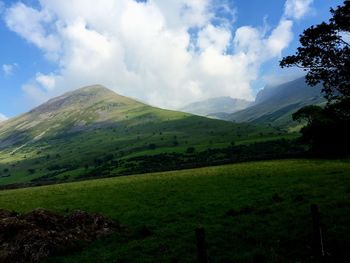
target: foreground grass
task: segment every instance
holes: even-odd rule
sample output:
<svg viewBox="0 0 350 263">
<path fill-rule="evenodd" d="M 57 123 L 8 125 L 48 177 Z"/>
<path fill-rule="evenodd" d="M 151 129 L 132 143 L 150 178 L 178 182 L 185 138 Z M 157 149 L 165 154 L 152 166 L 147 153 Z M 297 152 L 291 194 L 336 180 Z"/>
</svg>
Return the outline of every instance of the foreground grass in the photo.
<svg viewBox="0 0 350 263">
<path fill-rule="evenodd" d="M 130 234 L 122 237 L 117 235 L 83 246 L 79 251 L 48 260 L 52 262 L 196 262 L 196 251 L 194 239 L 194 229 L 200 225 L 206 228 L 210 262 L 250 262 L 257 255 L 264 255 L 269 262 L 311 262 L 310 236 L 312 229 L 309 208 L 311 203 L 319 203 L 322 214 L 322 221 L 325 226 L 326 246 L 332 255 L 337 255 L 347 261 L 345 252 L 350 250 L 350 160 L 282 160 L 239 164 L 136 176 L 132 176 L 97 180 L 33 188 L 0 191 L 0 208 L 25 212 L 40 207 L 64 213 L 76 209 L 80 209 L 101 213 L 121 222 L 130 229 Z M 139 232 L 146 227 L 151 234 L 146 236 Z"/>
</svg>

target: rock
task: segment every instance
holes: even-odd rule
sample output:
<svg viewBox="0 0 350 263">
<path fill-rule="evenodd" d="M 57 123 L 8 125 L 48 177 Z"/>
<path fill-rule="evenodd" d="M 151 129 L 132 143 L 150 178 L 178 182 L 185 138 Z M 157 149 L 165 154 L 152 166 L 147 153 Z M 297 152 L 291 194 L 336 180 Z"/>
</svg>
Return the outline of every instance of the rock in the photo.
<svg viewBox="0 0 350 263">
<path fill-rule="evenodd" d="M 4 210 L 2 209 L 0 209 L 0 219 L 5 218 L 16 216 L 18 215 L 16 212 Z"/>
<path fill-rule="evenodd" d="M 33 262 L 37 262 L 49 256 L 62 252 L 71 248 L 79 241 L 92 241 L 98 238 L 112 233 L 118 231 L 122 231 L 123 227 L 118 223 L 97 214 L 90 214 L 86 212 L 78 210 L 69 215 L 63 215 L 42 209 L 37 209 L 26 214 L 19 214 L 4 210 L 0 210 L 0 262 L 16 263 Z"/>
</svg>

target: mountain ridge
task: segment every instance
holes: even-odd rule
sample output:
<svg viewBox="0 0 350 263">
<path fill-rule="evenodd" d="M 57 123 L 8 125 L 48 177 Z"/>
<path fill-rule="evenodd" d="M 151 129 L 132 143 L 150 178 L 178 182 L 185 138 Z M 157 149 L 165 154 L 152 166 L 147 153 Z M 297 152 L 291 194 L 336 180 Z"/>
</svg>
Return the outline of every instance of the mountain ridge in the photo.
<svg viewBox="0 0 350 263">
<path fill-rule="evenodd" d="M 223 97 L 210 98 L 205 100 L 199 101 L 186 105 L 179 110 L 181 111 L 202 116 L 215 117 L 216 114 L 225 113 L 229 114 L 243 109 L 249 106 L 252 102 L 246 100 L 240 99 L 232 98 L 228 96 L 221 96 Z"/>
<path fill-rule="evenodd" d="M 225 119 L 237 122 L 248 122 L 258 124 L 271 124 L 280 127 L 287 127 L 297 125 L 292 119 L 292 114 L 302 107 L 314 104 L 322 104 L 325 100 L 321 93 L 321 85 L 314 87 L 310 87 L 306 84 L 304 76 L 303 77 L 275 86 L 268 86 L 257 94 L 255 102 L 249 107 L 225 117 Z"/>
</svg>

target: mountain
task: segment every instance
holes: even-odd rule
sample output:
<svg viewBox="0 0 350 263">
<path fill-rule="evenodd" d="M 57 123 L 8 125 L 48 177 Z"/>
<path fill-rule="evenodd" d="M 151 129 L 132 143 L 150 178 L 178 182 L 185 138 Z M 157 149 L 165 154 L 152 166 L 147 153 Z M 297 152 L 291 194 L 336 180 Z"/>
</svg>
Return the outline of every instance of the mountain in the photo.
<svg viewBox="0 0 350 263">
<path fill-rule="evenodd" d="M 238 124 L 196 116 L 186 113 L 159 109 L 119 95 L 104 87 L 96 85 L 82 88 L 52 99 L 28 112 L 15 118 L 10 119 L 0 125 L 0 185 L 34 182 L 58 181 L 68 181 L 86 177 L 119 175 L 129 173 L 143 157 L 158 154 L 175 153 L 185 153 L 190 147 L 191 151 L 219 147 L 227 147 L 232 142 L 249 141 L 261 135 L 261 128 L 248 124 Z M 265 131 L 271 136 L 278 132 L 268 127 Z M 156 165 L 160 171 L 162 164 L 160 160 Z"/>
<path fill-rule="evenodd" d="M 291 127 L 297 125 L 292 119 L 292 114 L 302 107 L 313 104 L 322 104 L 325 100 L 321 93 L 321 86 L 311 87 L 306 84 L 304 77 L 276 86 L 267 86 L 257 94 L 255 102 L 249 107 L 225 117 L 225 119 L 237 122 L 248 122 L 258 124 L 271 124 L 278 127 Z"/>
<path fill-rule="evenodd" d="M 66 133 L 67 134 L 73 133 L 80 130 L 87 130 L 106 125 L 110 122 L 119 121 L 127 118 L 128 111 L 132 109 L 136 110 L 146 106 L 145 105 L 127 98 L 119 95 L 101 86 L 89 86 L 76 91 L 67 93 L 59 97 L 52 99 L 27 113 L 8 121 L 4 126 L 0 127 L 0 149 L 7 147 L 24 143 L 32 139 L 36 140 L 43 137 L 51 137 Z"/>
<path fill-rule="evenodd" d="M 230 97 L 218 97 L 216 98 L 212 98 L 202 101 L 192 103 L 180 109 L 181 111 L 190 113 L 202 116 L 208 116 L 220 119 L 222 115 L 233 113 L 246 108 L 252 103 L 245 100 L 238 99 L 234 99 Z"/>
</svg>

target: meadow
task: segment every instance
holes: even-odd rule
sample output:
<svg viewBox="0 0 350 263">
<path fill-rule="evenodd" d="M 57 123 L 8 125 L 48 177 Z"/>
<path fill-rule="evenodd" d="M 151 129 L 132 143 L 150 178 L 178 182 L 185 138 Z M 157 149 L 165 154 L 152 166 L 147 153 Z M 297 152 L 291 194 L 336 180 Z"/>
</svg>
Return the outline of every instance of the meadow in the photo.
<svg viewBox="0 0 350 263">
<path fill-rule="evenodd" d="M 24 212 L 30 211 L 38 207 L 64 213 L 77 209 L 100 213 L 124 224 L 128 229 L 127 233 L 118 234 L 87 244 L 80 244 L 81 249 L 51 258 L 47 262 L 196 262 L 196 247 L 194 231 L 199 226 L 205 227 L 208 246 L 209 262 L 253 262 L 254 258 L 264 258 L 269 262 L 313 262 L 311 246 L 312 225 L 310 211 L 310 204 L 319 204 L 326 250 L 333 259 L 337 257 L 342 262 L 349 262 L 350 236 L 350 159 L 334 160 L 290 160 L 261 161 L 195 169 L 102 179 L 22 189 L 0 191 L 0 208 Z"/>
</svg>

